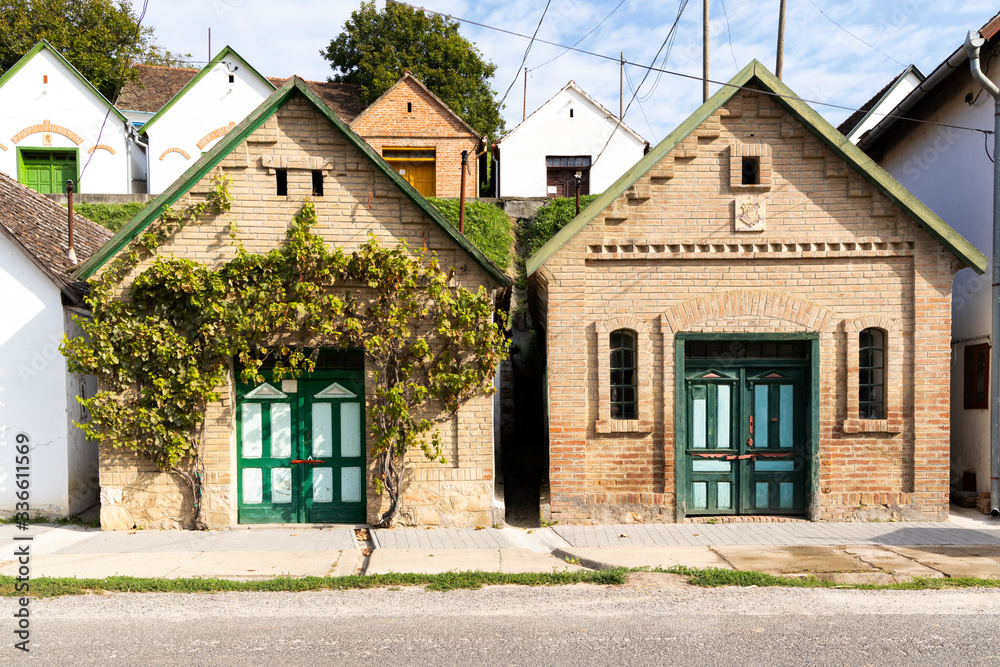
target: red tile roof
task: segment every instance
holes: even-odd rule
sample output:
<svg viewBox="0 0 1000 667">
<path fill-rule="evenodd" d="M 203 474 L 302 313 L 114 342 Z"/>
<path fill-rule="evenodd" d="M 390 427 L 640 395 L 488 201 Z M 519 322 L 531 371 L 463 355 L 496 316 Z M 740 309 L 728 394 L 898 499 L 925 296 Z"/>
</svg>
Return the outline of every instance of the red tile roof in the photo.
<svg viewBox="0 0 1000 667">
<path fill-rule="evenodd" d="M 154 113 L 160 109 L 192 79 L 197 75 L 200 70 L 194 69 L 145 65 L 136 65 L 137 78 L 129 82 L 124 86 L 115 103 L 116 107 L 122 111 L 137 111 Z"/>
<path fill-rule="evenodd" d="M 318 96 L 346 122 L 350 123 L 367 107 L 359 102 L 361 91 L 360 85 L 329 82 L 305 81 L 309 88 Z M 275 86 L 279 87 L 286 82 L 288 78 L 268 77 Z"/>
</svg>

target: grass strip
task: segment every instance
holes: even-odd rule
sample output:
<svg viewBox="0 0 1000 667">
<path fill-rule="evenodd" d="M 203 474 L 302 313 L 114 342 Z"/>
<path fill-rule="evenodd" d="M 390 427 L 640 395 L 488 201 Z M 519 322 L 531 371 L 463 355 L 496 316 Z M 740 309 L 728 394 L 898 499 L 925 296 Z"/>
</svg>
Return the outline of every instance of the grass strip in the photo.
<svg viewBox="0 0 1000 667">
<path fill-rule="evenodd" d="M 970 577 L 940 578 L 915 577 L 902 582 L 889 584 L 841 583 L 820 578 L 813 574 L 803 577 L 780 576 L 753 571 L 742 571 L 713 568 L 698 569 L 681 566 L 674 566 L 666 569 L 658 568 L 647 570 L 640 568 L 631 571 L 644 571 L 663 572 L 685 576 L 691 585 L 706 587 L 732 586 L 741 587 L 766 587 L 827 588 L 869 590 L 934 590 L 964 588 L 1000 588 L 1000 579 L 983 579 Z"/>
<path fill-rule="evenodd" d="M 341 590 L 407 586 L 423 586 L 432 591 L 445 591 L 457 589 L 477 589 L 485 585 L 516 585 L 539 586 L 585 583 L 608 585 L 625 583 L 628 571 L 622 567 L 610 570 L 537 573 L 506 573 L 471 571 L 436 574 L 400 574 L 357 575 L 338 577 L 295 577 L 281 576 L 265 580 L 245 581 L 211 578 L 196 578 L 176 579 L 115 576 L 102 579 L 87 579 L 38 577 L 30 580 L 30 595 L 35 598 L 110 592 L 147 593 L 161 592 L 182 593 L 248 592 L 296 592 L 316 590 Z M 0 576 L 0 597 L 22 597 L 24 593 L 15 591 L 16 578 L 8 576 Z"/>
</svg>

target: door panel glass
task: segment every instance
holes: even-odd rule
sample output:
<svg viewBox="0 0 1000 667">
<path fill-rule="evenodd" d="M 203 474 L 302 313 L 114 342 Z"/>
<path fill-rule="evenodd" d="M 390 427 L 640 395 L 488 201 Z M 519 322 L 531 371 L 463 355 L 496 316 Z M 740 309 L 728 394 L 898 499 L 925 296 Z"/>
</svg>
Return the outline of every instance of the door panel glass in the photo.
<svg viewBox="0 0 1000 667">
<path fill-rule="evenodd" d="M 692 462 L 692 468 L 693 472 L 722 472 L 726 473 L 731 472 L 731 464 L 729 461 L 707 460 L 696 460 Z"/>
<path fill-rule="evenodd" d="M 794 485 L 790 482 L 783 482 L 779 484 L 779 508 L 784 509 L 791 509 L 793 506 L 793 497 Z"/>
<path fill-rule="evenodd" d="M 257 403 L 244 403 L 242 407 L 242 458 L 260 458 L 262 454 L 262 427 L 261 404 Z"/>
<path fill-rule="evenodd" d="M 794 429 L 794 402 L 793 385 L 780 385 L 779 389 L 780 401 L 779 430 L 779 439 L 780 447 L 785 448 L 790 448 L 794 446 L 793 427 Z"/>
<path fill-rule="evenodd" d="M 313 501 L 319 503 L 328 503 L 333 501 L 332 479 L 332 468 L 324 467 L 317 467 L 312 469 L 312 479 Z"/>
<path fill-rule="evenodd" d="M 705 387 L 696 387 L 691 388 L 694 392 L 693 401 L 692 419 L 693 439 L 692 447 L 700 449 L 706 448 L 707 442 L 706 424 L 707 420 L 707 399 Z"/>
<path fill-rule="evenodd" d="M 312 408 L 312 456 L 316 458 L 333 456 L 333 442 L 332 409 L 330 403 L 313 403 Z"/>
<path fill-rule="evenodd" d="M 341 456 L 347 458 L 361 456 L 361 432 L 360 403 L 342 403 L 340 407 L 341 427 Z"/>
<path fill-rule="evenodd" d="M 753 434 L 754 446 L 758 448 L 768 448 L 769 402 L 769 386 L 762 384 L 754 385 L 754 432 Z"/>
<path fill-rule="evenodd" d="M 290 468 L 271 468 L 271 480 L 272 490 L 271 499 L 273 504 L 292 503 L 292 476 Z"/>
<path fill-rule="evenodd" d="M 287 404 L 271 404 L 270 409 L 271 439 L 271 458 L 290 458 L 292 441 L 291 424 L 291 406 Z"/>
<path fill-rule="evenodd" d="M 755 485 L 755 509 L 765 509 L 769 508 L 769 483 L 765 482 L 757 482 Z"/>
<path fill-rule="evenodd" d="M 361 502 L 362 498 L 361 484 L 362 476 L 360 467 L 346 467 L 341 469 L 341 502 Z"/>
<path fill-rule="evenodd" d="M 262 469 L 258 468 L 244 468 L 242 478 L 243 502 L 249 504 L 256 504 L 261 503 L 263 498 L 262 479 Z"/>
<path fill-rule="evenodd" d="M 707 482 L 692 482 L 693 498 L 693 509 L 707 509 Z"/>
<path fill-rule="evenodd" d="M 730 415 L 731 405 L 731 388 L 727 385 L 717 385 L 717 441 L 716 448 L 731 448 L 730 435 L 730 427 L 731 419 Z"/>
<path fill-rule="evenodd" d="M 773 461 L 771 460 L 757 460 L 754 464 L 754 470 L 757 472 L 790 472 L 794 471 L 794 461 L 786 460 Z"/>
<path fill-rule="evenodd" d="M 731 482 L 717 482 L 717 505 L 718 509 L 731 509 Z"/>
</svg>

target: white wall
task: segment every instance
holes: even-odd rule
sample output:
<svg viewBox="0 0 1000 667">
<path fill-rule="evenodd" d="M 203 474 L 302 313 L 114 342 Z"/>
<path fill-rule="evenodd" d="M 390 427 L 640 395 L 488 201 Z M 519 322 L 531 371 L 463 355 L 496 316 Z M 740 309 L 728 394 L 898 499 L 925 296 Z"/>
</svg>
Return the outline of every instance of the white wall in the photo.
<svg viewBox="0 0 1000 667">
<path fill-rule="evenodd" d="M 14 464 L 17 433 L 26 433 L 31 441 L 29 490 L 32 516 L 41 514 L 65 516 L 69 513 L 67 450 L 67 377 L 65 360 L 58 351 L 65 324 L 59 289 L 5 236 L 0 234 L 0 302 L 4 315 L 0 320 L 0 515 L 9 515 L 15 508 Z"/>
<path fill-rule="evenodd" d="M 259 79 L 242 60 L 230 55 L 223 59 L 158 118 L 149 130 L 147 137 L 149 148 L 149 194 L 161 194 L 206 151 L 210 150 L 221 137 L 199 149 L 197 142 L 210 132 L 220 127 L 241 121 L 273 92 L 273 88 Z M 166 149 L 179 148 L 188 153 L 189 159 L 175 151 L 160 158 Z M 233 84 L 228 82 L 232 67 L 236 67 Z"/>
<path fill-rule="evenodd" d="M 590 155 L 593 163 L 590 174 L 590 194 L 601 193 L 642 157 L 645 144 L 621 128 L 613 132 L 618 120 L 610 117 L 574 90 L 566 88 L 544 105 L 500 142 L 500 168 L 499 197 L 545 197 L 547 174 L 545 162 L 546 156 L 573 156 Z M 610 137 L 611 141 L 602 154 L 600 153 Z M 599 153 L 602 157 L 594 164 Z M 574 113 L 571 119 L 570 108 Z"/>
<path fill-rule="evenodd" d="M 985 143 L 981 133 L 925 124 L 910 123 L 908 134 L 881 160 L 881 166 L 988 257 L 992 255 L 992 222 L 993 166 L 986 152 L 986 144 L 992 157 L 995 153 L 993 137 Z M 952 465 L 953 480 L 965 471 L 975 471 L 979 491 L 989 491 L 989 410 L 964 410 L 963 361 L 966 344 L 984 343 L 991 330 L 990 283 L 991 267 L 981 276 L 966 267 L 958 273 L 953 285 L 952 362 L 951 391 Z M 963 100 L 968 92 L 975 96 L 980 89 L 969 77 L 963 77 L 958 86 L 942 86 L 937 109 L 927 120 L 964 127 L 993 128 L 994 101 L 984 92 L 973 107 Z M 1000 82 L 1000 70 L 994 68 L 991 78 Z"/>
<path fill-rule="evenodd" d="M 78 170 L 85 171 L 77 192 L 105 194 L 125 194 L 131 192 L 126 145 L 127 137 L 123 121 L 113 112 L 108 115 L 108 107 L 55 56 L 43 48 L 0 89 L 0 141 L 6 149 L 0 148 L 0 171 L 17 178 L 17 148 L 33 147 L 78 148 Z M 44 146 L 43 133 L 30 134 L 15 145 L 12 137 L 25 128 L 45 121 L 65 127 L 79 135 L 83 141 L 79 145 L 63 135 L 51 133 L 51 146 Z M 99 143 L 108 146 L 116 153 L 100 149 L 89 155 L 87 151 Z M 84 164 L 92 157 L 91 164 L 84 169 Z M 49 82 L 42 83 L 45 76 Z"/>
</svg>

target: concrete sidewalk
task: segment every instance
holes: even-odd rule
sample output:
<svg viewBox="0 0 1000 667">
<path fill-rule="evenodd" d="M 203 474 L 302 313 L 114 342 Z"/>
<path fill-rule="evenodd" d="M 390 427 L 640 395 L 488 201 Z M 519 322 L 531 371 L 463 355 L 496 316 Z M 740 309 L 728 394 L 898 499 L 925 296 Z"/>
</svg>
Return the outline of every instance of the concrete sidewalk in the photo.
<svg viewBox="0 0 1000 667">
<path fill-rule="evenodd" d="M 351 526 L 263 526 L 222 531 L 145 531 L 111 532 L 79 527 L 37 524 L 22 532 L 10 524 L 0 525 L 0 575 L 15 575 L 20 564 L 13 559 L 16 547 L 30 545 L 30 576 L 97 578 L 118 575 L 141 577 L 215 577 L 237 579 L 259 579 L 277 576 L 332 576 L 397 572 L 436 573 L 454 570 L 478 570 L 504 572 L 547 572 L 587 568 L 684 566 L 752 570 L 793 576 L 811 574 L 846 583 L 888 583 L 916 576 L 1000 578 L 1000 522 L 969 511 L 954 509 L 950 521 L 938 523 L 701 523 L 485 529 L 375 529 Z"/>
</svg>

